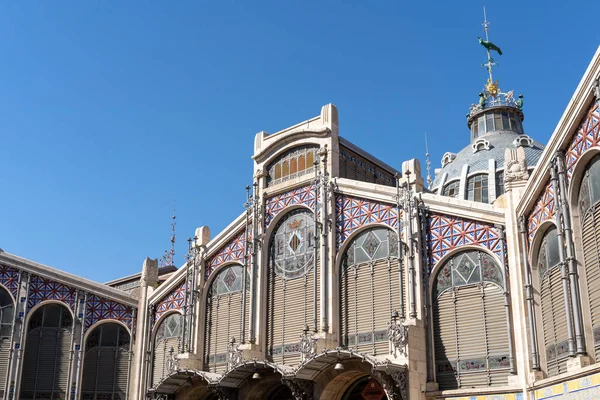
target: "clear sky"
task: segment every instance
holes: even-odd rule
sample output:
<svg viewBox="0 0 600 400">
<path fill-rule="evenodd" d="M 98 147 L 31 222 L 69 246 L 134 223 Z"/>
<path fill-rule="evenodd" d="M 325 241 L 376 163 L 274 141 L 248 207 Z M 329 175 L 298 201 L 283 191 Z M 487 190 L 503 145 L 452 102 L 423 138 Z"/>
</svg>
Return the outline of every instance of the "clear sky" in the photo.
<svg viewBox="0 0 600 400">
<path fill-rule="evenodd" d="M 491 23 L 490 40 L 503 48 L 496 74 L 502 90 L 525 94 L 525 132 L 544 144 L 551 134 L 600 42 L 598 13 L 589 2 L 461 1 L 420 2 L 390 1 L 175 1 L 55 1 L 1 2 L 0 11 L 0 249 L 101 282 L 140 271 L 144 257 L 159 258 L 168 247 L 173 203 L 177 201 L 176 265 L 182 265 L 188 238 L 197 226 L 208 225 L 215 236 L 244 210 L 245 186 L 251 182 L 254 135 L 260 131 L 274 132 L 319 114 L 321 105 L 332 102 L 339 107 L 340 134 L 399 170 L 402 160 L 419 157 L 424 167 L 424 131 L 428 134 L 433 166 L 438 168 L 444 151 L 458 152 L 469 143 L 465 114 L 486 81 L 485 52 L 478 43 L 485 3 Z"/>
</svg>

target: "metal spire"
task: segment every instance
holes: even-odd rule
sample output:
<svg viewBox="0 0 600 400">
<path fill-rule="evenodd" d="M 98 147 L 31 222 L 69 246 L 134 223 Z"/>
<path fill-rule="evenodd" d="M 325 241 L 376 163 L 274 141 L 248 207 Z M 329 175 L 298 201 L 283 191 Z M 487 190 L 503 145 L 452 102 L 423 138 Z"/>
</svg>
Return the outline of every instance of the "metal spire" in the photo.
<svg viewBox="0 0 600 400">
<path fill-rule="evenodd" d="M 489 74 L 489 82 L 493 82 L 492 69 L 493 66 L 497 66 L 499 64 L 491 57 L 490 50 L 491 49 L 487 49 L 487 61 L 485 64 L 481 65 L 486 68 Z M 489 31 L 490 21 L 487 20 L 486 11 L 485 5 L 484 7 L 484 21 L 482 24 L 485 34 L 485 40 L 489 42 Z"/>
<path fill-rule="evenodd" d="M 431 189 L 433 181 L 431 175 L 431 166 L 430 155 L 428 149 L 428 144 L 426 131 L 424 134 L 425 138 L 425 142 L 426 154 L 425 152 L 426 159 L 427 179 L 428 189 Z"/>
<path fill-rule="evenodd" d="M 164 254 L 161 259 L 161 267 L 174 265 L 175 246 L 176 234 L 176 204 L 175 202 L 173 213 L 171 227 L 171 235 L 170 240 L 171 246 L 170 250 L 166 250 Z"/>
</svg>

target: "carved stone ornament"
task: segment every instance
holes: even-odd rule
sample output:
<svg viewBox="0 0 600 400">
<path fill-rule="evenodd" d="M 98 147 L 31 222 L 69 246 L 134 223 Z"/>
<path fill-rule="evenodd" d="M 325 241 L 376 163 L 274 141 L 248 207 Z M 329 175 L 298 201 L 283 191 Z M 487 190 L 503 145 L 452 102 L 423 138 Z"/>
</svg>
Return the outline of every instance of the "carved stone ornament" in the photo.
<svg viewBox="0 0 600 400">
<path fill-rule="evenodd" d="M 529 174 L 527 170 L 527 165 L 526 161 L 525 154 L 523 147 L 518 147 L 515 149 L 505 149 L 505 157 L 504 180 L 505 183 L 526 180 L 529 178 Z"/>
<path fill-rule="evenodd" d="M 300 337 L 300 351 L 302 355 L 304 361 L 313 358 L 316 354 L 316 344 L 318 339 L 314 338 L 306 326 L 304 330 Z"/>
<path fill-rule="evenodd" d="M 389 323 L 388 330 L 388 339 L 397 351 L 398 351 L 402 354 L 405 354 L 406 346 L 408 343 L 408 326 L 404 325 L 401 321 L 393 321 Z"/>
<path fill-rule="evenodd" d="M 179 367 L 179 360 L 175 351 L 173 347 L 171 347 L 169 351 L 169 353 L 168 357 L 166 361 L 166 365 L 167 373 L 171 374 L 178 371 Z"/>
<path fill-rule="evenodd" d="M 313 381 L 305 380 L 294 378 L 287 378 L 285 377 L 280 381 L 289 388 L 293 395 L 295 400 L 313 400 L 313 391 L 314 383 Z"/>
<path fill-rule="evenodd" d="M 242 363 L 243 359 L 243 353 L 239 346 L 238 342 L 237 344 L 234 337 L 228 344 L 227 353 L 228 371 L 233 369 Z"/>
</svg>

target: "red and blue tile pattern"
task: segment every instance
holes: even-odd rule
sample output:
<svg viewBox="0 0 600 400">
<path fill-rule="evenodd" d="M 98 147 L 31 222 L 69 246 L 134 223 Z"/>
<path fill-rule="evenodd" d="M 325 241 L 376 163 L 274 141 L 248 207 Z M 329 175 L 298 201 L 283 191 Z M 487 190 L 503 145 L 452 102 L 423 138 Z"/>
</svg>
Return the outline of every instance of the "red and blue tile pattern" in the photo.
<svg viewBox="0 0 600 400">
<path fill-rule="evenodd" d="M 245 230 L 243 230 L 217 251 L 217 253 L 207 260 L 205 268 L 205 278 L 207 279 L 218 266 L 226 262 L 235 261 L 242 263 L 244 262 L 244 257 L 245 245 L 244 241 L 245 237 Z M 249 235 L 249 241 L 251 238 Z"/>
<path fill-rule="evenodd" d="M 502 246 L 498 230 L 494 225 L 487 223 L 450 215 L 443 214 L 431 213 L 429 217 L 428 237 L 429 255 L 430 259 L 429 266 L 431 271 L 437 262 L 448 252 L 458 247 L 466 245 L 476 245 L 489 249 L 501 258 Z"/>
<path fill-rule="evenodd" d="M 0 283 L 6 287 L 10 292 L 15 300 L 18 296 L 18 291 L 20 272 L 16 269 L 6 265 L 0 264 Z"/>
<path fill-rule="evenodd" d="M 290 205 L 303 204 L 314 210 L 316 197 L 315 192 L 315 185 L 311 185 L 292 190 L 267 199 L 265 206 L 265 230 L 272 221 L 274 217 L 286 207 Z"/>
<path fill-rule="evenodd" d="M 591 106 L 582 122 L 579 126 L 566 154 L 566 158 L 567 176 L 569 180 L 572 176 L 575 165 L 583 153 L 589 148 L 599 146 L 600 142 L 600 101 L 596 100 Z"/>
<path fill-rule="evenodd" d="M 341 194 L 336 194 L 336 249 L 340 248 L 345 240 L 355 231 L 366 224 L 373 223 L 381 223 L 386 224 L 393 229 L 397 229 L 398 219 L 398 212 L 395 205 L 357 197 Z"/>
<path fill-rule="evenodd" d="M 177 286 L 156 304 L 153 320 L 154 322 L 160 318 L 163 314 L 171 310 L 183 310 L 185 303 L 185 278 Z"/>
<path fill-rule="evenodd" d="M 46 300 L 54 300 L 62 302 L 69 306 L 73 311 L 75 304 L 75 294 L 76 290 L 63 284 L 44 278 L 33 275 L 32 274 L 30 283 L 28 301 L 28 305 L 29 309 Z"/>
<path fill-rule="evenodd" d="M 530 246 L 535 233 L 535 232 L 543 222 L 554 218 L 556 211 L 555 197 L 553 188 L 550 182 L 548 181 L 541 195 L 539 196 L 531 213 L 528 217 L 528 240 Z"/>
<path fill-rule="evenodd" d="M 108 319 L 117 320 L 125 324 L 129 329 L 133 331 L 133 327 L 135 322 L 133 318 L 133 311 L 132 307 L 126 306 L 117 302 L 99 297 L 95 295 L 90 295 L 87 299 L 85 326 L 86 330 L 95 323 L 99 321 Z"/>
</svg>

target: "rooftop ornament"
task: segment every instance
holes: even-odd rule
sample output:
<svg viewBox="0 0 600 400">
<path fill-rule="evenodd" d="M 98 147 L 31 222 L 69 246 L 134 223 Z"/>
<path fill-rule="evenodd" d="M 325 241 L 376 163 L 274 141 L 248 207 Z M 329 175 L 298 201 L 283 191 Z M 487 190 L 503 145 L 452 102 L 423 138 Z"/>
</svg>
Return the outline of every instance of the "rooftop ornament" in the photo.
<svg viewBox="0 0 600 400">
<path fill-rule="evenodd" d="M 497 52 L 499 56 L 503 54 L 500 47 L 490 41 L 488 34 L 490 22 L 487 21 L 485 7 L 484 8 L 484 20 L 483 25 L 485 33 L 485 41 L 480 36 L 478 39 L 480 44 L 486 49 L 487 57 L 487 62 L 481 65 L 488 71 L 489 76 L 484 88 L 483 92 L 479 93 L 479 100 L 478 104 L 472 104 L 467 117 L 471 117 L 481 111 L 492 107 L 503 106 L 513 107 L 522 110 L 523 106 L 523 95 L 519 95 L 518 100 L 515 100 L 514 91 L 502 92 L 499 87 L 498 80 L 493 81 L 493 67 L 500 64 L 492 58 L 491 53 L 493 51 Z"/>
</svg>

